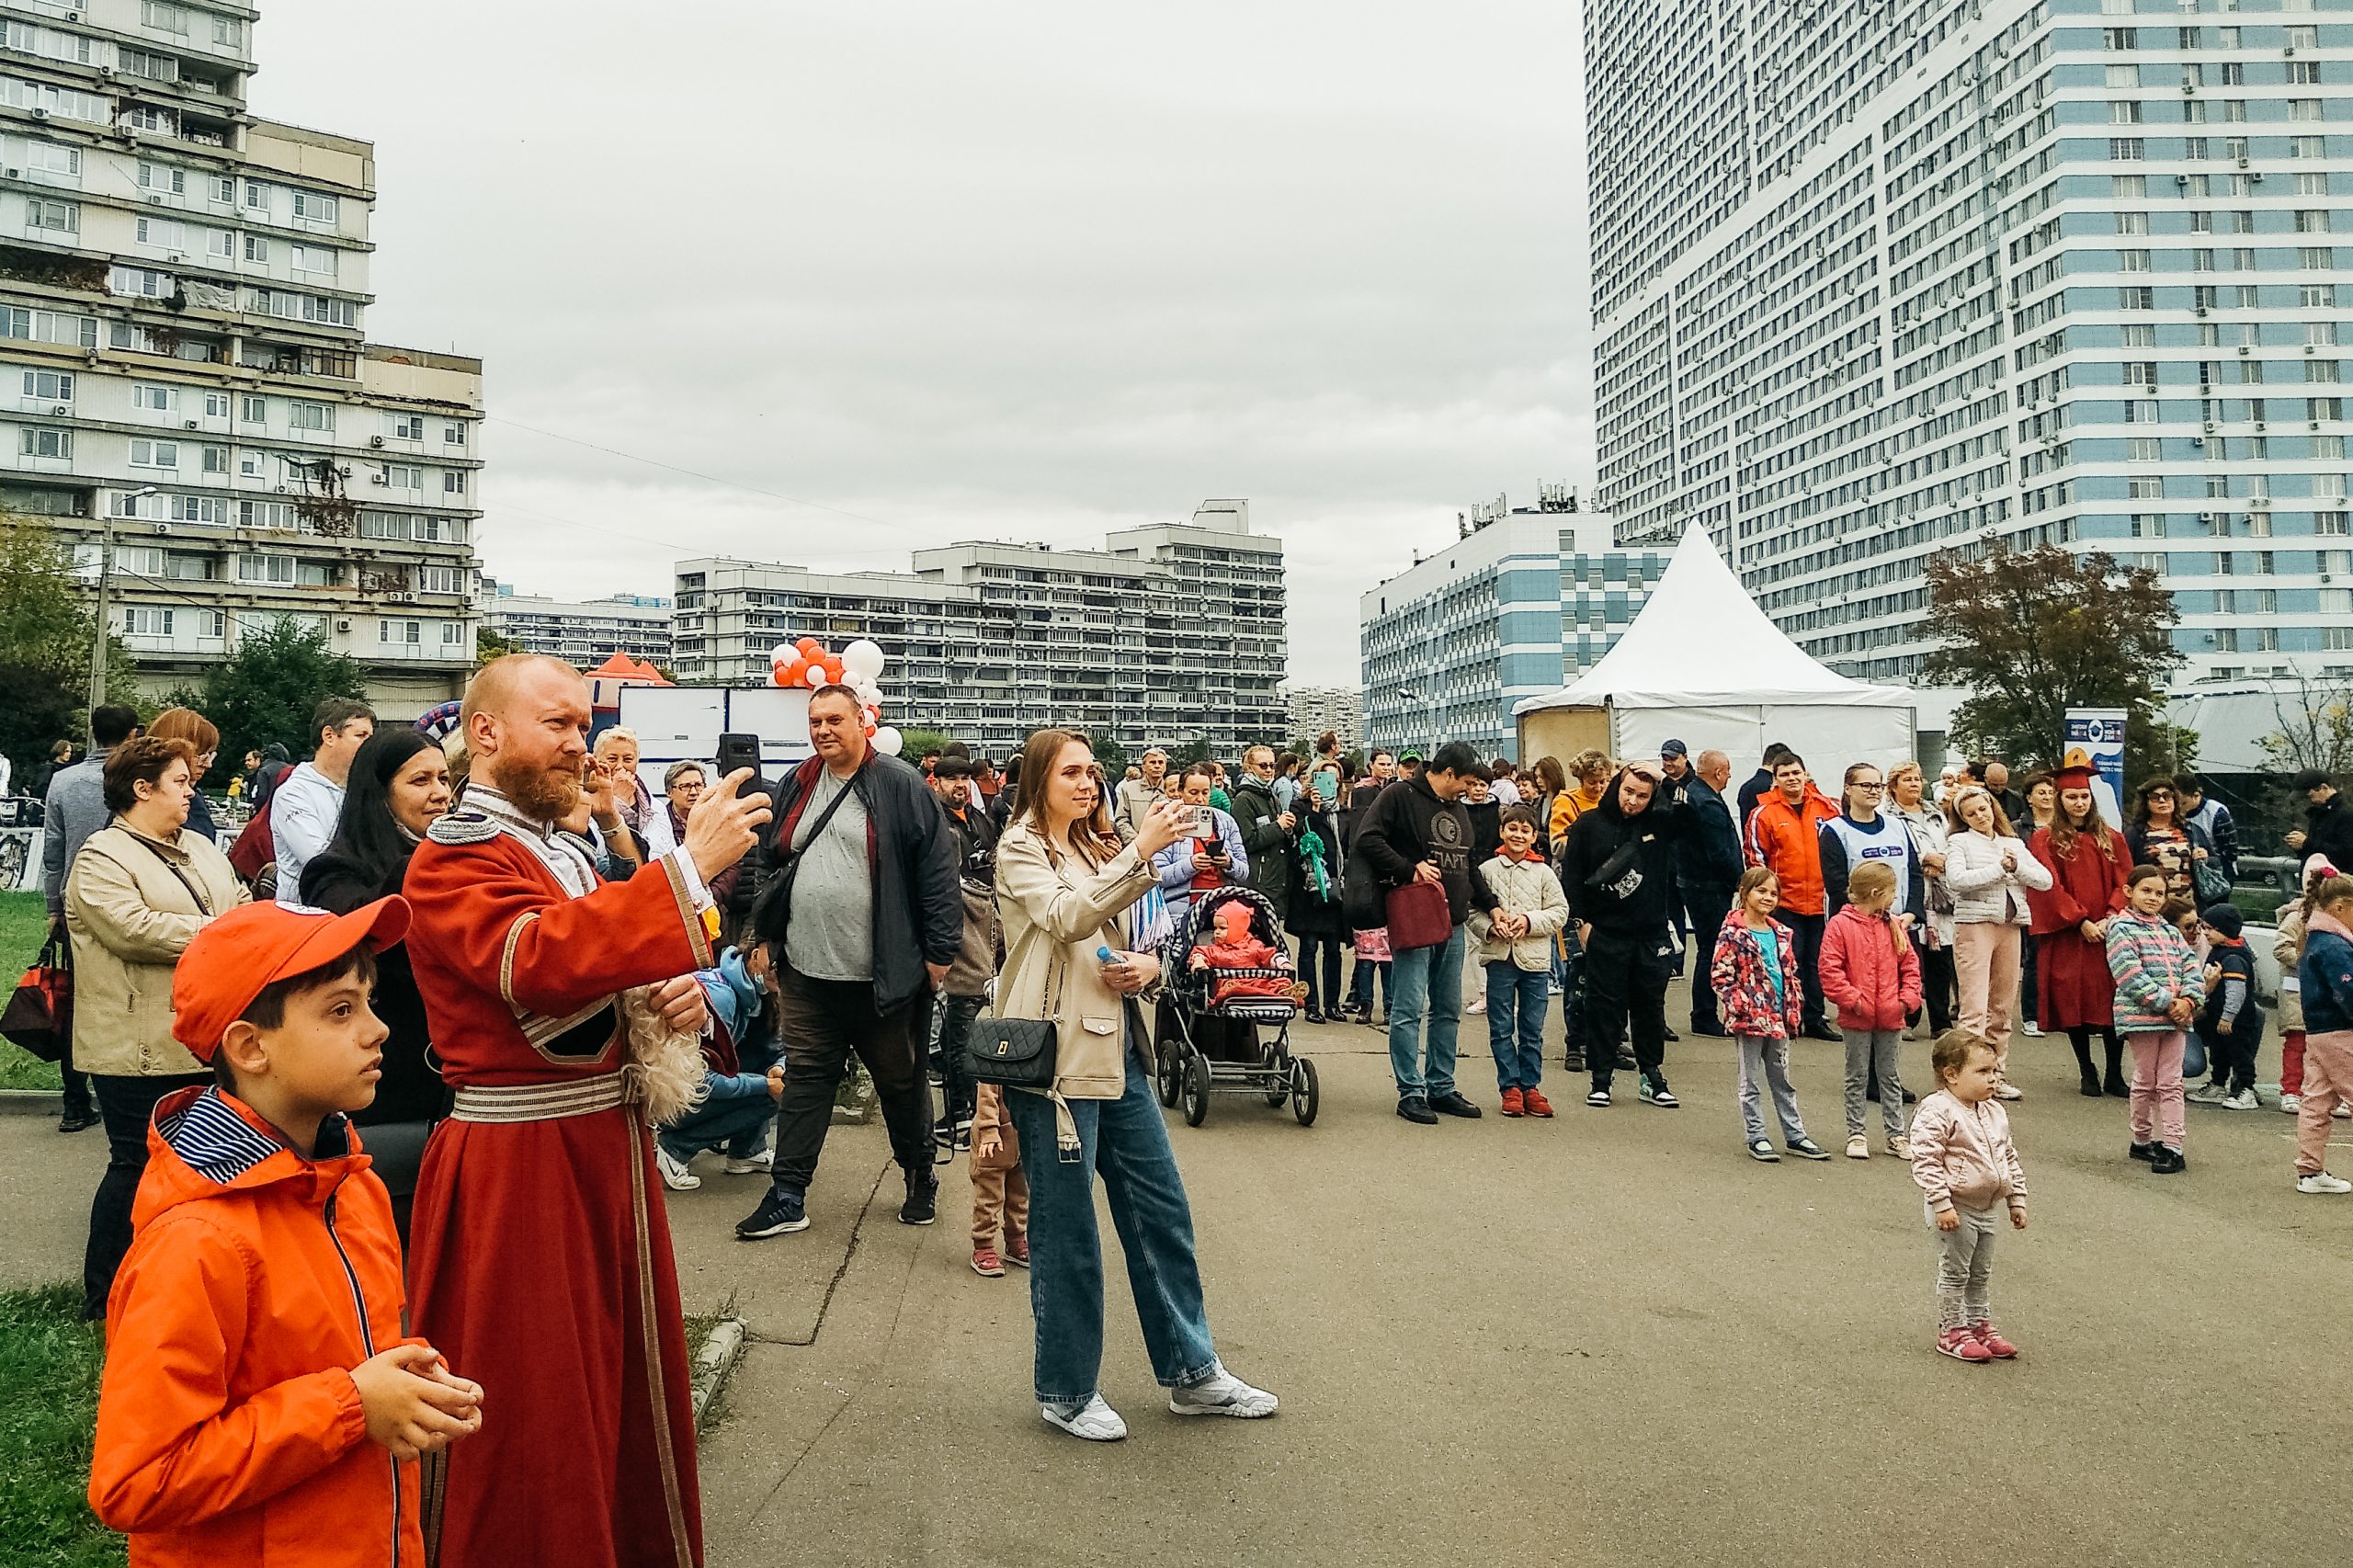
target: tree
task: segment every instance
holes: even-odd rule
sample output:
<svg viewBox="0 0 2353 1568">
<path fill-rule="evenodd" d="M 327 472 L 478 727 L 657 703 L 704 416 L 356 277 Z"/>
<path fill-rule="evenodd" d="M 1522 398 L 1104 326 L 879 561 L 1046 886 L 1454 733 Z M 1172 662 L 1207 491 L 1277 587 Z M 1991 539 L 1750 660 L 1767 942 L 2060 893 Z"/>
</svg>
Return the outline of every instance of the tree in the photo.
<svg viewBox="0 0 2353 1568">
<path fill-rule="evenodd" d="M 1129 752 L 1119 740 L 1108 733 L 1098 733 L 1089 737 L 1090 745 L 1106 776 L 1115 781 L 1123 777 L 1131 760 Z"/>
<path fill-rule="evenodd" d="M 1192 763 L 1211 761 L 1211 749 L 1206 737 L 1197 735 L 1170 752 L 1170 766 L 1172 770 L 1180 770 Z"/>
<path fill-rule="evenodd" d="M 477 625 L 477 666 L 506 654 L 524 651 L 520 645 L 485 625 Z"/>
<path fill-rule="evenodd" d="M 310 718 L 318 701 L 330 697 L 363 698 L 366 674 L 357 660 L 330 651 L 324 629 L 304 627 L 290 619 L 284 619 L 244 637 L 229 657 L 208 672 L 197 707 L 221 729 L 221 755 L 232 768 L 241 766 L 244 753 L 274 743 L 286 746 L 289 757 L 299 761 L 314 748 L 316 738 L 310 731 Z"/>
<path fill-rule="evenodd" d="M 88 664 L 96 623 L 78 599 L 73 553 L 42 517 L 0 510 L 0 666 L 6 666 L 0 687 L 8 697 L 5 719 L 0 719 L 0 746 L 21 776 L 43 758 L 56 739 L 81 739 L 86 729 Z M 108 690 L 114 701 L 133 700 L 136 669 L 129 651 L 119 639 L 108 638 Z"/>
<path fill-rule="evenodd" d="M 2260 738 L 2257 744 L 2279 771 L 2291 774 L 2312 768 L 2334 775 L 2353 771 L 2353 686 L 2315 681 L 2309 673 L 2298 672 L 2289 690 L 2275 682 L 2271 695 L 2279 729 Z"/>
<path fill-rule="evenodd" d="M 902 746 L 900 755 L 911 764 L 918 764 L 925 754 L 942 752 L 954 737 L 935 730 L 901 727 Z"/>
<path fill-rule="evenodd" d="M 2178 608 L 2152 569 L 2124 566 L 2110 555 L 2043 547 L 1944 556 L 1932 562 L 1925 572 L 1931 597 L 1926 630 L 1942 643 L 1924 660 L 1923 676 L 1932 683 L 1968 686 L 1975 693 L 1955 710 L 1954 731 L 1972 749 L 2023 764 L 2059 761 L 2066 710 L 2072 708 L 2120 708 L 2128 713 L 2127 763 L 2173 766 L 2182 747 L 2163 719 L 2164 677 L 2186 657 L 2171 642 Z"/>
</svg>

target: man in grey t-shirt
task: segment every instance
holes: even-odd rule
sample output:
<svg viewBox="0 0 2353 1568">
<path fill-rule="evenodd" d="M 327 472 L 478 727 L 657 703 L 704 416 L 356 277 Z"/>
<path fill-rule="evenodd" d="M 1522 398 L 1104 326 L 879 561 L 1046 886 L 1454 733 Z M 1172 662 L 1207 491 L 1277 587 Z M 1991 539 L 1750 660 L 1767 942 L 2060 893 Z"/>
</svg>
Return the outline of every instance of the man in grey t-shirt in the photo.
<svg viewBox="0 0 2353 1568">
<path fill-rule="evenodd" d="M 934 996 L 961 947 L 964 916 L 954 838 L 921 773 L 897 758 L 874 753 L 864 733 L 864 712 L 854 692 L 829 686 L 811 695 L 808 722 L 816 756 L 779 784 L 774 861 L 791 868 L 789 898 L 779 901 L 769 886 L 755 898 L 760 939 L 774 940 L 775 922 L 783 919 L 782 961 L 776 966 L 779 1029 L 787 1056 L 768 1193 L 756 1211 L 737 1225 L 738 1236 L 755 1240 L 806 1228 L 805 1199 L 829 1128 L 834 1097 L 853 1051 L 870 1072 L 907 1191 L 901 1221 L 929 1225 L 936 1210 L 931 1108 L 922 1053 Z"/>
</svg>

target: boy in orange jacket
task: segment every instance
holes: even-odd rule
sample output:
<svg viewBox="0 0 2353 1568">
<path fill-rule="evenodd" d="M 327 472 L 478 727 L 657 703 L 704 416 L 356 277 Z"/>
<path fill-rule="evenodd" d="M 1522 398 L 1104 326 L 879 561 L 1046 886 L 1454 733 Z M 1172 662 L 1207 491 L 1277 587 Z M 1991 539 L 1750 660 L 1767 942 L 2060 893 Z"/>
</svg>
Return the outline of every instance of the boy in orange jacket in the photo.
<svg viewBox="0 0 2353 1568">
<path fill-rule="evenodd" d="M 113 1287 L 88 1500 L 103 1524 L 129 1534 L 133 1565 L 394 1564 L 424 1562 L 416 1460 L 479 1428 L 480 1388 L 449 1371 L 430 1346 L 404 1336 L 401 1256 L 388 1195 L 347 1119 L 373 1099 L 387 1030 L 369 1007 L 374 952 L 399 941 L 410 922 L 407 903 L 394 896 L 338 917 L 264 902 L 235 908 L 203 928 L 180 958 L 173 985 L 174 1036 L 216 1071 L 217 1085 L 182 1089 L 158 1105 L 134 1214 L 134 1242 Z"/>
</svg>

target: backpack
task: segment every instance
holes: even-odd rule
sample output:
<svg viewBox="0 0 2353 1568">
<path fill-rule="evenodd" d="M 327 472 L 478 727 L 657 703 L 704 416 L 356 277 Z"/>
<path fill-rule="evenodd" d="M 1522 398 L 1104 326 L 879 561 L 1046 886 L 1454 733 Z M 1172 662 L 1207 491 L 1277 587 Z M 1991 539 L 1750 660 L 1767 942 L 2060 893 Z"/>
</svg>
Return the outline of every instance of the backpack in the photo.
<svg viewBox="0 0 2353 1568">
<path fill-rule="evenodd" d="M 227 857 L 233 868 L 249 885 L 257 883 L 266 872 L 273 867 L 275 858 L 274 835 L 271 825 L 273 800 L 263 803 L 253 814 L 229 850 Z"/>
</svg>

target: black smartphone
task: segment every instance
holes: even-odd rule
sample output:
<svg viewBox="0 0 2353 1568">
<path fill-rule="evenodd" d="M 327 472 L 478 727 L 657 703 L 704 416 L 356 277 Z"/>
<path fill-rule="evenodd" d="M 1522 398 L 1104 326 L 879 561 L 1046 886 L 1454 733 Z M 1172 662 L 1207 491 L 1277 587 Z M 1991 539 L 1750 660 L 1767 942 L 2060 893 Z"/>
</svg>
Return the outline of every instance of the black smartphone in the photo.
<svg viewBox="0 0 2353 1568">
<path fill-rule="evenodd" d="M 719 737 L 716 762 L 719 777 L 715 783 L 740 768 L 749 767 L 757 780 L 762 764 L 760 737 L 755 733 L 725 733 Z"/>
</svg>

